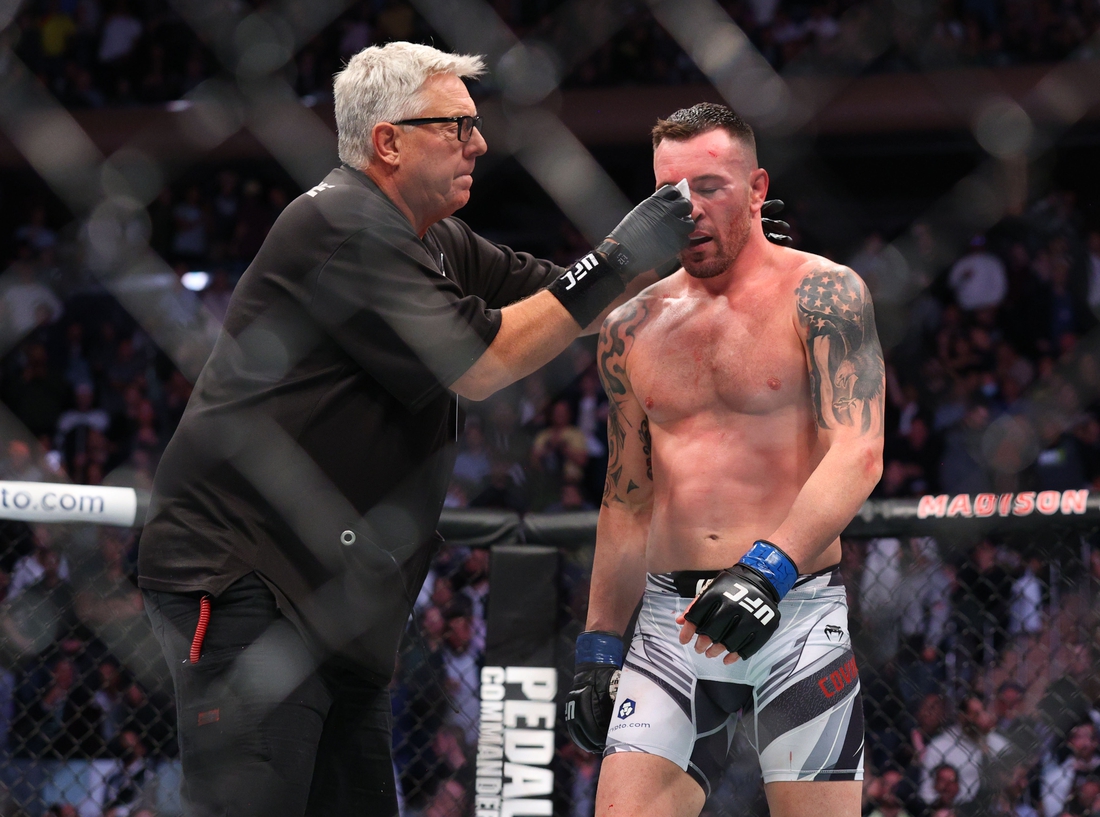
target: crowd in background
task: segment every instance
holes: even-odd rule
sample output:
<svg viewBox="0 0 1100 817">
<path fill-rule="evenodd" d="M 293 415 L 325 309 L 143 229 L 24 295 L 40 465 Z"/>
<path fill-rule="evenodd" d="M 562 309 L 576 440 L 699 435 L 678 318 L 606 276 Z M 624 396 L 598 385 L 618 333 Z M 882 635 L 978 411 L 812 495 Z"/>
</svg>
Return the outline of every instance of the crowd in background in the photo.
<svg viewBox="0 0 1100 817">
<path fill-rule="evenodd" d="M 773 66 L 788 73 L 903 71 L 938 69 L 963 65 L 1004 66 L 1096 57 L 1100 49 L 1094 38 L 1100 24 L 1100 8 L 1087 0 L 932 0 L 910 3 L 860 2 L 856 0 L 726 0 L 720 4 Z M 14 22 L 2 35 L 20 58 L 69 109 L 163 104 L 182 97 L 220 70 L 211 48 L 201 41 L 169 0 L 36 0 L 23 4 Z M 704 78 L 681 47 L 656 21 L 643 3 L 622 0 L 609 6 L 610 17 L 621 22 L 609 40 L 581 49 L 574 64 L 558 66 L 565 87 L 703 82 Z M 356 2 L 303 46 L 283 70 L 299 96 L 313 102 L 331 97 L 331 77 L 348 57 L 365 46 L 395 40 L 444 41 L 410 3 L 393 0 Z M 518 36 L 569 44 L 572 51 L 590 23 L 591 8 L 558 0 L 495 0 L 489 5 Z"/>
<path fill-rule="evenodd" d="M 1025 539 L 844 541 L 844 567 L 868 723 L 865 813 L 880 817 L 1057 817 L 1100 812 L 1099 557 L 1090 538 L 1036 535 Z M 828 252 L 863 275 L 874 297 L 887 363 L 886 455 L 877 498 L 984 492 L 1100 489 L 1100 354 L 1093 334 L 1100 311 L 1100 225 L 1086 222 L 1071 192 L 1057 190 L 945 257 L 927 225 L 913 224 L 904 255 L 885 235 L 870 231 L 858 246 Z M 178 812 L 173 706 L 134 581 L 136 538 L 127 530 L 6 524 L 0 532 L 0 783 L 8 789 L 0 816 L 163 817 Z M 88 272 L 80 245 L 44 201 L 29 197 L 8 208 L 19 215 L 0 280 L 0 479 L 125 485 L 146 489 L 190 395 L 190 382 L 140 324 Z M 419 596 L 393 687 L 395 763 L 407 815 L 439 817 L 469 813 L 489 579 L 487 550 L 444 548 Z M 580 340 L 550 365 L 483 403 L 470 405 L 446 502 L 451 507 L 503 508 L 522 513 L 596 509 L 607 463 L 606 400 L 596 372 L 594 338 Z M 12 30 L 18 53 L 70 107 L 162 103 L 183 94 L 215 70 L 209 54 L 166 4 L 55 0 L 24 5 Z M 148 209 L 150 246 L 174 270 L 162 304 L 176 322 L 223 319 L 234 285 L 291 195 L 291 186 L 240 166 L 165 188 Z M 959 1 L 934 4 L 925 36 L 898 24 L 895 37 L 860 56 L 866 69 L 917 68 L 956 62 L 1004 64 L 1063 58 L 1085 43 L 1098 24 L 1096 4 Z M 856 64 L 846 47 L 872 10 L 849 3 L 754 2 L 724 4 L 775 65 Z M 324 96 L 341 59 L 372 42 L 431 34 L 410 6 L 389 2 L 356 4 L 297 56 L 292 77 L 301 96 Z M 667 35 L 639 11 L 615 37 L 567 74 L 566 85 L 694 81 L 702 78 Z M 562 740 L 557 761 L 558 812 L 590 814 L 599 761 Z M 740 753 L 707 813 L 752 813 L 762 808 L 756 760 L 740 735 Z M 520 33 L 536 32 L 559 3 L 493 3 Z M 563 588 L 569 628 L 583 623 L 587 587 L 581 567 Z M 576 237 L 564 234 L 544 238 L 562 263 L 578 255 Z M 198 283 L 184 279 L 191 270 L 209 271 Z"/>
</svg>

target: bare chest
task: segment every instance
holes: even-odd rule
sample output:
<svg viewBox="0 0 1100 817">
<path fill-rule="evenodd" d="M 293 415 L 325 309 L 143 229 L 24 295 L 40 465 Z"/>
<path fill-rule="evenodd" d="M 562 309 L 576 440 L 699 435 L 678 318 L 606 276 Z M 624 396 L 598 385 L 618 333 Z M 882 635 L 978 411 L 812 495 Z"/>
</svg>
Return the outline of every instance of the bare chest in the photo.
<svg viewBox="0 0 1100 817">
<path fill-rule="evenodd" d="M 767 414 L 806 400 L 809 384 L 805 354 L 789 308 L 774 302 L 735 306 L 723 299 L 696 309 L 673 302 L 640 329 L 628 363 L 633 390 L 653 422 L 661 424 L 706 412 L 722 414 Z"/>
</svg>

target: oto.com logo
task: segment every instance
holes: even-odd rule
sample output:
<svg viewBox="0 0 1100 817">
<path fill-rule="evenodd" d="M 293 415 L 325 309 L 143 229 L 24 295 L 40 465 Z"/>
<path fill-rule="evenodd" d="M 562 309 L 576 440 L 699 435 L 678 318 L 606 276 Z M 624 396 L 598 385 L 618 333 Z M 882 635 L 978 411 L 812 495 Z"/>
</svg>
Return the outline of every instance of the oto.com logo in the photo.
<svg viewBox="0 0 1100 817">
<path fill-rule="evenodd" d="M 649 728 L 650 724 L 646 722 L 629 721 L 629 719 L 637 712 L 637 704 L 633 699 L 627 698 L 619 703 L 617 710 L 617 717 L 624 722 L 611 726 L 608 732 L 630 728 Z"/>
</svg>

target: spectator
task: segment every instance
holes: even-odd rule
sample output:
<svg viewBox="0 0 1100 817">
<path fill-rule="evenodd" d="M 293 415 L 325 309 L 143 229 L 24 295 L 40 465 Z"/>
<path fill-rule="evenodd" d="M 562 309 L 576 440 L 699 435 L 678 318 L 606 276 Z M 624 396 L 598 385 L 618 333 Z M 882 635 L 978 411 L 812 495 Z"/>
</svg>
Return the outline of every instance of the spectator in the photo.
<svg viewBox="0 0 1100 817">
<path fill-rule="evenodd" d="M 41 343 L 34 343 L 26 347 L 26 360 L 19 374 L 3 383 L 3 401 L 34 435 L 47 434 L 52 438 L 68 397 L 72 392 L 65 380 L 50 364 L 50 357 Z"/>
<path fill-rule="evenodd" d="M 1066 744 L 1068 751 L 1064 759 L 1059 762 L 1056 757 L 1050 758 L 1043 766 L 1041 778 L 1042 803 L 1045 815 L 1061 815 L 1081 784 L 1100 773 L 1100 743 L 1097 738 L 1096 728 L 1090 721 L 1080 723 L 1070 729 Z M 1070 812 L 1076 814 L 1089 814 L 1091 809 L 1084 812 L 1076 810 Z"/>
<path fill-rule="evenodd" d="M 492 400 L 485 429 L 486 439 L 493 456 L 510 463 L 510 473 L 514 484 L 522 486 L 526 478 L 524 467 L 529 459 L 530 449 L 533 441 L 532 436 L 519 426 L 517 409 L 512 401 L 504 394 Z"/>
<path fill-rule="evenodd" d="M 933 809 L 948 805 L 955 807 L 970 803 L 976 799 L 984 781 L 982 776 L 985 766 L 1009 747 L 1008 740 L 993 730 L 994 718 L 987 710 L 981 697 L 969 694 L 959 704 L 958 723 L 949 727 L 927 744 L 922 761 L 923 772 L 919 796 Z M 939 778 L 941 767 L 945 764 L 956 772 L 957 799 L 940 801 L 941 791 Z"/>
<path fill-rule="evenodd" d="M 957 574 L 957 586 L 952 596 L 957 624 L 957 643 L 964 666 L 960 669 L 969 675 L 977 672 L 978 667 L 991 665 L 1003 644 L 1008 624 L 1008 606 L 1012 590 L 1012 576 L 999 564 L 997 547 L 987 538 L 982 538 L 972 549 L 968 561 L 962 565 Z"/>
<path fill-rule="evenodd" d="M 475 416 L 468 419 L 458 455 L 455 461 L 454 474 L 467 488 L 469 495 L 476 496 L 485 484 L 491 471 L 489 452 L 483 433 L 481 419 Z"/>
<path fill-rule="evenodd" d="M 538 477 L 535 503 L 537 507 L 544 507 L 560 494 L 561 486 L 566 483 L 580 484 L 583 480 L 584 472 L 589 457 L 587 441 L 582 431 L 574 425 L 571 409 L 567 401 L 559 400 L 552 405 L 550 412 L 550 425 L 535 437 L 531 451 L 531 466 L 533 474 Z"/>
<path fill-rule="evenodd" d="M 911 768 L 917 772 L 924 768 L 924 761 L 928 746 L 943 730 L 947 715 L 947 709 L 944 703 L 944 696 L 937 693 L 927 693 L 916 707 L 916 724 L 909 732 L 909 745 L 912 750 Z M 916 779 L 914 789 L 921 784 Z"/>
<path fill-rule="evenodd" d="M 894 659 L 898 648 L 898 627 L 901 597 L 898 592 L 901 582 L 901 543 L 897 538 L 875 538 L 868 542 L 865 557 L 864 570 L 860 586 L 860 607 L 864 625 L 872 627 L 876 635 L 867 657 L 876 667 Z"/>
<path fill-rule="evenodd" d="M 1035 720 L 1024 712 L 1027 703 L 1025 699 L 1026 691 L 1022 684 L 1009 680 L 1001 683 L 997 690 L 994 700 L 994 712 L 996 719 L 996 731 L 1007 739 L 1018 756 L 1023 757 L 1039 757 L 1042 753 L 1042 741 Z"/>
<path fill-rule="evenodd" d="M 1100 317 L 1100 230 L 1090 230 L 1087 237 L 1088 257 L 1088 304 L 1094 315 Z"/>
<path fill-rule="evenodd" d="M 948 281 L 959 307 L 968 312 L 998 306 L 1004 298 L 1007 291 L 1007 279 L 1004 264 L 998 257 L 985 249 L 986 237 L 978 235 L 971 239 L 969 253 L 954 264 L 949 273 Z"/>
<path fill-rule="evenodd" d="M 8 591 L 5 634 L 12 639 L 5 647 L 16 653 L 16 657 L 22 661 L 57 649 L 71 657 L 81 657 L 86 645 L 87 633 L 73 613 L 73 593 L 71 585 L 61 576 L 62 560 L 54 550 L 37 551 L 35 564 L 41 566 L 42 573 L 30 583 L 23 586 L 18 594 Z"/>
<path fill-rule="evenodd" d="M 8 441 L 6 456 L 0 462 L 0 480 L 39 482 L 44 480 L 46 476 L 45 470 L 33 461 L 31 446 L 25 440 L 14 438 Z"/>
<path fill-rule="evenodd" d="M 472 617 L 472 628 L 471 649 L 479 655 L 484 652 L 486 641 L 487 606 L 490 588 L 489 580 L 490 550 L 484 547 L 472 547 L 469 551 L 456 576 L 456 583 L 462 596 L 469 600 Z"/>
<path fill-rule="evenodd" d="M 46 208 L 40 204 L 31 208 L 27 222 L 16 229 L 14 235 L 16 242 L 26 245 L 36 253 L 55 247 L 57 242 L 57 233 L 48 226 Z M 48 13 L 48 17 L 56 17 L 59 22 L 70 18 L 58 9 L 59 4 L 58 0 L 52 0 L 51 4 L 52 10 Z M 47 33 L 43 30 L 43 40 Z M 60 22 L 61 27 L 64 28 L 64 22 Z"/>
<path fill-rule="evenodd" d="M 120 733 L 128 715 L 125 699 L 125 693 L 129 685 L 117 659 L 110 655 L 106 655 L 101 658 L 96 670 L 98 677 L 98 688 L 94 696 L 95 703 L 104 716 L 101 734 L 105 744 L 111 743 Z"/>
<path fill-rule="evenodd" d="M 994 796 L 988 808 L 989 813 L 998 817 L 1042 817 L 1032 797 L 1028 765 L 1017 762 L 1008 769 L 1003 786 L 994 788 Z"/>
<path fill-rule="evenodd" d="M 98 528 L 98 550 L 83 559 L 74 602 L 76 613 L 80 620 L 102 640 L 125 666 L 148 667 L 148 656 L 157 654 L 151 626 L 144 612 L 142 597 L 132 577 L 133 568 L 128 556 L 134 543 L 134 533 L 128 529 L 102 526 Z M 154 675 L 164 666 L 158 662 L 151 670 Z"/>
<path fill-rule="evenodd" d="M 940 763 L 932 769 L 932 788 L 933 796 L 931 802 L 927 806 L 926 813 L 932 817 L 944 817 L 944 811 L 953 814 L 959 802 L 960 785 L 958 770 L 948 763 Z"/>
<path fill-rule="evenodd" d="M 137 734 L 128 730 L 120 733 L 110 747 L 113 753 L 119 760 L 119 768 L 107 777 L 103 805 L 105 810 L 123 807 L 127 809 L 127 813 L 137 808 L 150 797 L 151 793 L 147 788 L 152 781 L 152 770 L 147 763 L 145 746 Z"/>
<path fill-rule="evenodd" d="M 74 400 L 74 407 L 64 412 L 59 418 L 55 438 L 55 447 L 64 454 L 70 473 L 74 473 L 73 465 L 77 457 L 87 457 L 89 432 L 95 431 L 105 435 L 110 425 L 110 418 L 107 412 L 95 405 L 94 390 L 90 383 L 82 383 L 73 388 Z"/>
<path fill-rule="evenodd" d="M 990 413 L 986 403 L 976 400 L 961 404 L 962 420 L 946 432 L 939 472 L 939 482 L 941 490 L 951 493 L 978 493 L 991 491 L 993 487 L 989 466 L 981 448 L 990 420 Z"/>
<path fill-rule="evenodd" d="M 1055 741 L 1068 740 L 1069 733 L 1073 726 L 1092 717 L 1095 697 L 1086 690 L 1093 682 L 1097 666 L 1091 646 L 1087 643 L 1070 643 L 1062 646 L 1055 655 L 1048 670 L 1053 678 L 1038 705 L 1038 712 L 1042 728 L 1049 731 Z"/>
<path fill-rule="evenodd" d="M 60 318 L 64 309 L 61 300 L 47 287 L 38 281 L 35 263 L 26 257 L 15 261 L 4 279 L 5 283 L 0 296 L 0 307 L 5 328 L 2 340 L 10 346 L 25 337 L 37 328 L 51 325 Z"/>
<path fill-rule="evenodd" d="M 445 665 L 448 691 L 458 710 L 446 712 L 445 723 L 452 724 L 462 731 L 467 747 L 477 746 L 480 705 L 477 694 L 479 686 L 479 666 L 481 657 L 473 648 L 474 627 L 469 602 L 460 605 L 456 600 L 444 614 L 445 620 L 443 659 Z"/>
<path fill-rule="evenodd" d="M 445 715 L 449 710 L 450 693 L 440 688 L 446 673 L 443 651 L 446 622 L 439 607 L 430 604 L 415 612 L 413 638 L 407 640 L 407 647 L 401 651 L 393 697 L 394 717 L 394 758 L 407 806 L 417 808 L 422 807 L 437 761 L 431 738 L 442 728 Z"/>
<path fill-rule="evenodd" d="M 57 574 L 61 581 L 67 582 L 70 577 L 69 565 L 66 558 L 55 551 L 55 543 L 53 529 L 43 524 L 35 524 L 31 529 L 32 534 L 33 550 L 28 554 L 18 559 L 14 565 L 11 584 L 8 591 L 8 599 L 14 599 L 27 588 L 39 582 L 49 573 L 55 563 Z M 56 561 L 50 558 L 51 555 L 56 557 Z"/>
<path fill-rule="evenodd" d="M 202 261 L 206 256 L 208 249 L 207 216 L 200 189 L 196 185 L 188 186 L 183 199 L 173 209 L 174 227 L 172 249 L 175 256 L 194 262 Z"/>
<path fill-rule="evenodd" d="M 1033 550 L 1024 557 L 1022 574 L 1013 581 L 1010 599 L 1008 633 L 1025 649 L 1029 646 L 1031 641 L 1039 637 L 1043 629 L 1043 582 L 1039 577 L 1043 564 L 1038 551 Z"/>
<path fill-rule="evenodd" d="M 112 9 L 104 21 L 98 52 L 98 59 L 104 71 L 104 77 L 109 81 L 123 76 L 129 67 L 129 60 L 139 39 L 143 32 L 143 23 L 130 13 L 125 0 L 115 0 Z"/>
<path fill-rule="evenodd" d="M 13 755 L 20 758 L 49 759 L 93 758 L 99 755 L 103 749 L 100 726 L 102 714 L 94 704 L 91 692 L 79 676 L 75 663 L 68 657 L 59 655 L 37 669 L 28 673 L 17 689 L 11 741 Z"/>
<path fill-rule="evenodd" d="M 491 453 L 490 472 L 487 484 L 484 489 L 469 501 L 470 507 L 487 507 L 512 510 L 518 513 L 526 512 L 528 505 L 527 495 L 521 483 L 517 481 L 516 474 L 517 470 L 522 472 L 517 463 L 507 458 L 499 452 L 495 451 Z"/>
<path fill-rule="evenodd" d="M 200 298 L 202 303 L 219 324 L 223 324 L 227 312 L 233 289 L 226 270 L 219 267 L 213 271 L 209 284 L 202 292 Z"/>
<path fill-rule="evenodd" d="M 887 770 L 878 778 L 873 779 L 870 786 L 868 796 L 872 809 L 867 817 L 911 817 L 899 798 L 897 789 L 903 780 L 902 774 L 895 770 Z"/>
</svg>

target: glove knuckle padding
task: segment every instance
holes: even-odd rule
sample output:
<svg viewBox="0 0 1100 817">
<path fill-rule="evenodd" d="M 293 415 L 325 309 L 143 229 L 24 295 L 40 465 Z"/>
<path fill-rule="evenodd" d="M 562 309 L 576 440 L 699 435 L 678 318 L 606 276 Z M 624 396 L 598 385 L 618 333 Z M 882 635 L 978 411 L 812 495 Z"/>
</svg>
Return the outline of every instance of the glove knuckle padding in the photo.
<svg viewBox="0 0 1100 817">
<path fill-rule="evenodd" d="M 778 597 L 771 585 L 754 571 L 739 564 L 719 574 L 710 585 L 697 599 L 685 616 L 686 620 L 696 625 L 696 633 L 707 637 L 743 658 L 752 657 L 778 629 L 781 618 L 778 606 Z"/>
<path fill-rule="evenodd" d="M 630 260 L 622 268 L 622 273 L 631 277 L 656 267 L 668 261 L 687 245 L 688 236 L 694 229 L 694 223 L 691 218 L 692 206 L 690 200 L 686 199 L 672 185 L 666 185 L 635 207 L 609 235 L 622 247 Z"/>
</svg>

